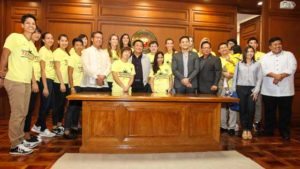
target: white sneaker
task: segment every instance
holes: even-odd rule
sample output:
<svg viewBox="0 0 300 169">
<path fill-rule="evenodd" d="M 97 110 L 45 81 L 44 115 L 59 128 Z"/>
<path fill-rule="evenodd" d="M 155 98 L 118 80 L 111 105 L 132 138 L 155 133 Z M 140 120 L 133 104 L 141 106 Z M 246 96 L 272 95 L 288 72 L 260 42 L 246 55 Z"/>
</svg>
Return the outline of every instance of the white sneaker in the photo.
<svg viewBox="0 0 300 169">
<path fill-rule="evenodd" d="M 56 136 L 56 135 L 57 134 L 53 133 L 47 129 L 44 130 L 44 131 L 39 134 L 39 136 L 44 137 L 49 137 L 50 138 Z"/>
<path fill-rule="evenodd" d="M 31 128 L 31 131 L 37 133 L 41 133 L 41 126 L 32 125 L 34 126 Z"/>
<path fill-rule="evenodd" d="M 32 149 L 38 146 L 40 143 L 39 141 L 31 141 L 33 142 L 25 140 L 24 139 L 23 144 L 24 146 L 28 148 Z"/>
<path fill-rule="evenodd" d="M 11 148 L 9 154 L 16 155 L 25 155 L 30 154 L 34 151 L 31 149 L 26 147 L 22 144 L 18 144 L 20 145 L 16 145 L 18 146 L 14 148 Z"/>
</svg>

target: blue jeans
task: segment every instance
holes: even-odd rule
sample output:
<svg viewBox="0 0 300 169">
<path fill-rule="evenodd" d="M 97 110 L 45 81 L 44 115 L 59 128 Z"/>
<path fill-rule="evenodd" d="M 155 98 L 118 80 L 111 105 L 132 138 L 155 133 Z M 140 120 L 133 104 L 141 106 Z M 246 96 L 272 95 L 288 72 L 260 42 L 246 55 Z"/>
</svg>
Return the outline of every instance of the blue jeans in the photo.
<svg viewBox="0 0 300 169">
<path fill-rule="evenodd" d="M 46 81 L 48 88 L 49 94 L 46 98 L 43 94 L 43 91 L 44 87 L 42 81 L 40 84 L 40 107 L 37 122 L 34 124 L 37 126 L 41 126 L 41 131 L 43 131 L 47 128 L 46 124 L 46 120 L 48 112 L 53 108 L 53 100 L 54 96 L 53 89 L 53 83 L 54 83 L 52 79 L 46 79 Z"/>
</svg>

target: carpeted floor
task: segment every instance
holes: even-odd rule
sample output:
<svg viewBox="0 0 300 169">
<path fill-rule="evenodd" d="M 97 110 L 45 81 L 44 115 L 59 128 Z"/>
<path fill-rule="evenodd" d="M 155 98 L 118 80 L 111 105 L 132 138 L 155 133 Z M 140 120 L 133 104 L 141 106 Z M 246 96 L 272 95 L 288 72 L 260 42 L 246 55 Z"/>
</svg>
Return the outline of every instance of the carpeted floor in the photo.
<svg viewBox="0 0 300 169">
<path fill-rule="evenodd" d="M 77 169 L 262 169 L 262 167 L 250 159 L 235 151 L 219 151 L 215 152 L 207 152 L 185 153 L 172 153 L 150 154 L 99 154 L 67 153 L 57 160 L 55 164 L 52 167 L 52 169 L 64 169 L 68 168 Z"/>
</svg>

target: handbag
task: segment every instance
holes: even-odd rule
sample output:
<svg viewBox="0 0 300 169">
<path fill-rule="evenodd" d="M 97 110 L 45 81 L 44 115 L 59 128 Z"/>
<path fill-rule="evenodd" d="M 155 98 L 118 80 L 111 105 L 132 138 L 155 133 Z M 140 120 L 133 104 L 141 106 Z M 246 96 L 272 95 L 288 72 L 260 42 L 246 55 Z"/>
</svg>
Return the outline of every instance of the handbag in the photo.
<svg viewBox="0 0 300 169">
<path fill-rule="evenodd" d="M 229 109 L 233 111 L 238 111 L 239 113 L 240 107 L 238 102 L 233 102 L 235 103 L 230 103 L 229 105 Z M 230 97 L 237 98 L 239 98 L 237 92 L 235 91 L 236 92 L 232 92 L 230 95 Z M 239 70 L 239 64 L 238 62 L 237 68 L 236 85 L 237 85 L 238 76 Z"/>
</svg>

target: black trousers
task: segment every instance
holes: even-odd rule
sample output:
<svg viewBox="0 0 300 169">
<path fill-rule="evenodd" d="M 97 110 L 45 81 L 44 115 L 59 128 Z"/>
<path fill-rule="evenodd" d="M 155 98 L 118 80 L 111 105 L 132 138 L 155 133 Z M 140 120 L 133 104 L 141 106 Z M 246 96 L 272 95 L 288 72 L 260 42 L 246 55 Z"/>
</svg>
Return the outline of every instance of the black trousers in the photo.
<svg viewBox="0 0 300 169">
<path fill-rule="evenodd" d="M 64 107 L 67 101 L 66 96 L 68 95 L 69 91 L 68 85 L 66 84 L 65 83 L 66 92 L 64 92 L 64 93 L 60 91 L 60 84 L 58 83 L 54 83 L 53 87 L 54 95 L 54 106 L 52 119 L 53 121 L 53 125 L 56 126 L 58 122 L 62 122 L 64 115 L 65 107 Z"/>
<path fill-rule="evenodd" d="M 24 131 L 25 132 L 30 132 L 31 123 L 32 119 L 32 115 L 36 104 L 36 100 L 39 94 L 40 93 L 35 93 L 32 91 L 30 98 L 28 113 L 25 120 Z M 39 87 L 40 92 L 41 94 L 41 89 L 40 82 L 37 82 Z"/>
<path fill-rule="evenodd" d="M 70 100 L 69 103 L 65 116 L 64 122 L 65 126 L 64 125 L 65 129 L 69 129 L 73 127 L 77 127 L 79 121 L 81 109 L 82 107 L 82 101 L 74 100 Z M 83 92 L 82 91 L 82 89 L 80 87 L 76 86 L 74 87 L 77 93 Z"/>
<path fill-rule="evenodd" d="M 278 125 L 280 133 L 282 136 L 291 134 L 290 133 L 290 126 L 292 110 L 292 104 L 293 96 L 281 97 L 275 97 L 263 95 L 264 111 L 264 118 L 265 116 L 264 123 L 264 127 L 266 134 L 273 134 L 276 124 L 276 117 L 277 107 L 279 111 L 279 125 Z"/>
<path fill-rule="evenodd" d="M 251 96 L 254 86 L 237 86 L 237 93 L 240 100 L 239 102 L 240 110 L 240 120 L 243 130 L 252 130 L 252 127 L 255 110 L 255 101 L 253 101 L 253 97 Z"/>
</svg>

